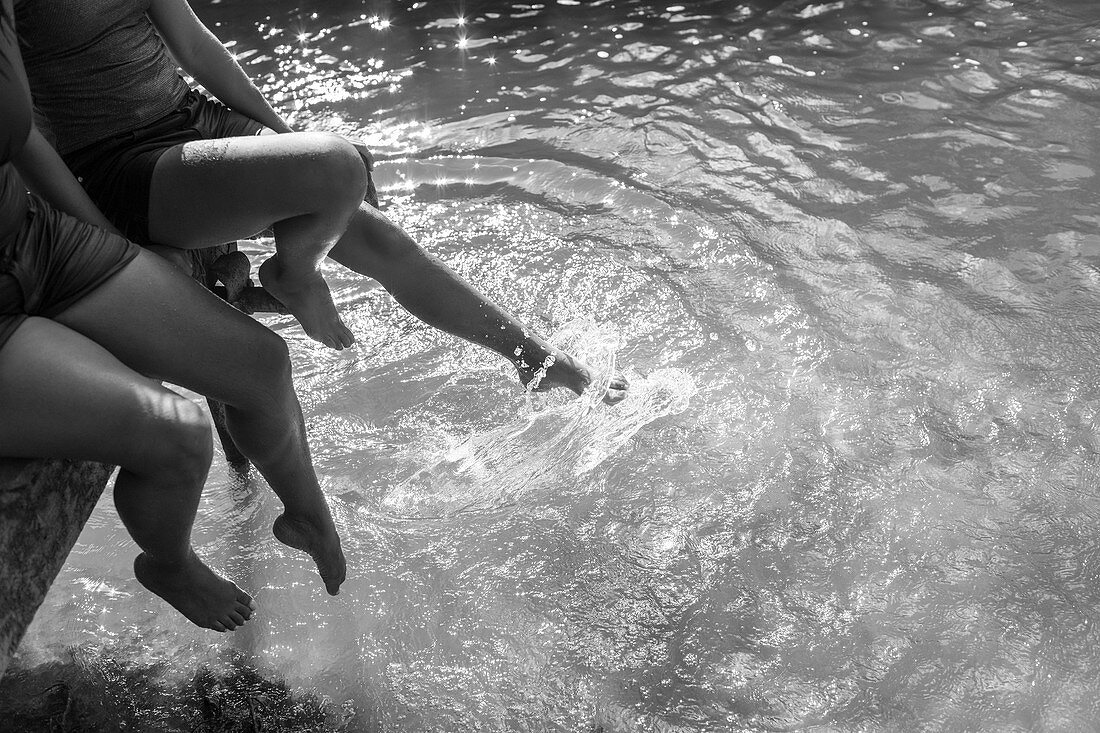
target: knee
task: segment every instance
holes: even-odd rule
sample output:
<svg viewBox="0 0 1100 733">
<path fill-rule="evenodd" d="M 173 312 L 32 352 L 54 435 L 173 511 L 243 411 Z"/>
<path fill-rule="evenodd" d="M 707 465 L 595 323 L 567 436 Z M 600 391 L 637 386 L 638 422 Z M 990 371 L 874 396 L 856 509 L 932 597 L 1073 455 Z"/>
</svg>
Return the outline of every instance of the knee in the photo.
<svg viewBox="0 0 1100 733">
<path fill-rule="evenodd" d="M 205 478 L 213 457 L 212 426 L 205 412 L 192 401 L 172 393 L 160 395 L 139 427 L 141 438 L 134 443 L 137 466 L 127 466 L 139 473 L 167 475 L 174 482 L 201 483 Z"/>
<path fill-rule="evenodd" d="M 292 370 L 288 348 L 285 341 L 277 334 L 265 328 L 258 328 L 254 337 L 242 347 L 249 357 L 246 365 L 240 371 L 241 381 L 245 386 L 226 403 L 233 407 L 250 411 L 269 411 L 273 405 L 281 404 L 293 394 Z"/>
<path fill-rule="evenodd" d="M 312 183 L 313 190 L 329 192 L 328 203 L 357 206 L 364 200 L 367 188 L 367 172 L 365 163 L 353 145 L 339 135 L 323 132 L 308 133 L 311 137 L 312 163 L 309 167 L 315 179 Z"/>
<path fill-rule="evenodd" d="M 287 344 L 279 335 L 265 328 L 257 337 L 252 345 L 252 351 L 256 373 L 256 383 L 264 386 L 263 392 L 268 395 L 277 394 L 292 389 L 292 368 Z"/>
</svg>

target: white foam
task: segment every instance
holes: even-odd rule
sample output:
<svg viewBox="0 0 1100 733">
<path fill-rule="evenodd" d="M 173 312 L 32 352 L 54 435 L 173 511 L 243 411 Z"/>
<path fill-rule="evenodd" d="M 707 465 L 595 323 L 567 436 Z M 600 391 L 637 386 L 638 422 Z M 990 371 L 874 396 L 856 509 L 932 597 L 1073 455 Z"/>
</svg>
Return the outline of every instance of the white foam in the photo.
<svg viewBox="0 0 1100 733">
<path fill-rule="evenodd" d="M 600 404 L 598 390 L 540 410 L 529 406 L 524 414 L 494 430 L 470 435 L 437 459 L 399 484 L 382 501 L 382 511 L 398 517 L 419 518 L 446 516 L 465 512 L 494 510 L 557 489 L 562 483 L 591 472 L 623 448 L 637 432 L 657 419 L 685 411 L 696 388 L 690 376 L 681 369 L 660 369 L 646 376 L 631 375 L 630 395 L 614 407 Z"/>
</svg>

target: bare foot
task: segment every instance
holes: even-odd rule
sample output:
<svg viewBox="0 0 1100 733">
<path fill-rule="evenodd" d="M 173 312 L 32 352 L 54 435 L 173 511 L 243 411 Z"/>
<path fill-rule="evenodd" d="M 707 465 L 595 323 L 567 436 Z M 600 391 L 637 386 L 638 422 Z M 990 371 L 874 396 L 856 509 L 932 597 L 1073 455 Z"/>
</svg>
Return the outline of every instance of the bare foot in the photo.
<svg viewBox="0 0 1100 733">
<path fill-rule="evenodd" d="M 339 317 L 328 287 L 320 273 L 315 271 L 304 275 L 290 274 L 284 271 L 276 255 L 267 259 L 259 268 L 259 277 L 264 288 L 284 305 L 299 322 L 309 337 L 333 349 L 341 350 L 354 344 L 354 336 Z"/>
<path fill-rule="evenodd" d="M 339 536 L 329 520 L 326 527 L 318 527 L 316 523 L 282 514 L 273 524 L 273 534 L 279 541 L 288 546 L 305 552 L 313 558 L 317 565 L 319 574 L 325 585 L 327 592 L 331 595 L 338 595 L 340 586 L 346 577 L 346 563 L 341 546 Z"/>
<path fill-rule="evenodd" d="M 546 391 L 556 386 L 562 386 L 580 395 L 589 387 L 594 378 L 593 372 L 587 365 L 563 352 L 559 352 L 544 361 L 542 365 L 534 367 L 521 360 L 516 366 L 521 383 L 534 391 Z M 625 376 L 617 372 L 611 378 L 601 398 L 604 403 L 611 405 L 616 404 L 626 398 L 629 388 L 629 383 Z"/>
<path fill-rule="evenodd" d="M 256 606 L 252 598 L 232 582 L 220 576 L 203 563 L 191 550 L 188 557 L 183 563 L 171 564 L 159 563 L 143 552 L 134 559 L 134 570 L 138 581 L 149 590 L 166 601 L 197 626 L 221 632 L 230 631 L 245 623 L 251 616 Z"/>
</svg>

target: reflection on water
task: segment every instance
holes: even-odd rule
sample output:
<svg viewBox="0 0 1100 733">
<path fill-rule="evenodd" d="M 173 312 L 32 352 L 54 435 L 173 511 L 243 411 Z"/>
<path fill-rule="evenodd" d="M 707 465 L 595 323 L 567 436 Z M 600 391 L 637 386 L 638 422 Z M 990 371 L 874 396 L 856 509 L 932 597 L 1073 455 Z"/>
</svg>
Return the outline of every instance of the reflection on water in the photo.
<svg viewBox="0 0 1100 733">
<path fill-rule="evenodd" d="M 349 353 L 326 353 L 283 319 L 270 321 L 290 342 L 317 463 L 347 543 L 353 574 L 339 598 L 327 599 L 304 559 L 284 551 L 269 535 L 278 504 L 265 485 L 214 470 L 195 533 L 202 552 L 257 596 L 261 615 L 230 638 L 194 631 L 131 580 L 132 546 L 106 502 L 98 509 L 22 647 L 25 664 L 84 643 L 186 678 L 201 664 L 241 655 L 298 687 L 353 706 L 357 729 L 395 731 L 991 730 L 1087 730 L 1100 716 L 1098 496 L 1100 308 L 1097 111 L 1100 9 L 1092 0 L 753 2 L 332 2 L 316 6 L 198 1 L 195 6 L 297 122 L 361 135 L 375 147 L 386 212 L 481 288 L 536 327 L 631 370 L 639 394 L 616 409 L 561 395 L 529 404 L 503 361 L 423 327 L 379 289 L 334 266 L 328 274 L 360 346 Z"/>
</svg>

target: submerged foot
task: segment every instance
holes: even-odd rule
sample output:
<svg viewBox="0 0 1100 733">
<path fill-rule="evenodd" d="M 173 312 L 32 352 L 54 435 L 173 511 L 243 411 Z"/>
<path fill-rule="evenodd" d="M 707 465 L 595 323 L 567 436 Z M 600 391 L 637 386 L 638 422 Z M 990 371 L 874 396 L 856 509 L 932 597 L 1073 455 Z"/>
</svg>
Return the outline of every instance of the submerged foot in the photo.
<svg viewBox="0 0 1100 733">
<path fill-rule="evenodd" d="M 256 607 L 252 598 L 232 582 L 220 576 L 207 566 L 191 551 L 187 559 L 181 563 L 167 564 L 158 562 L 143 552 L 134 559 L 134 570 L 138 581 L 146 588 L 166 601 L 197 626 L 221 632 L 231 631 L 244 624 L 251 616 Z"/>
<path fill-rule="evenodd" d="M 556 386 L 564 387 L 580 395 L 590 386 L 595 378 L 594 372 L 585 363 L 563 352 L 559 352 L 552 357 L 548 357 L 541 366 L 533 367 L 523 362 L 516 365 L 521 383 L 533 391 L 546 391 Z M 629 390 L 629 383 L 625 376 L 617 372 L 610 379 L 601 396 L 602 401 L 606 404 L 613 405 L 625 399 Z"/>
<path fill-rule="evenodd" d="M 266 290 L 283 304 L 299 322 L 309 337 L 333 349 L 341 350 L 354 344 L 354 336 L 339 317 L 329 289 L 320 273 L 292 274 L 286 272 L 274 255 L 265 261 L 259 268 L 260 281 Z"/>
<path fill-rule="evenodd" d="M 274 536 L 285 545 L 305 552 L 311 556 L 317 565 L 320 576 L 329 595 L 337 595 L 341 584 L 346 579 L 346 563 L 339 537 L 330 520 L 327 527 L 320 526 L 320 522 L 315 523 L 304 519 L 298 519 L 284 514 L 276 519 L 272 528 Z"/>
</svg>

